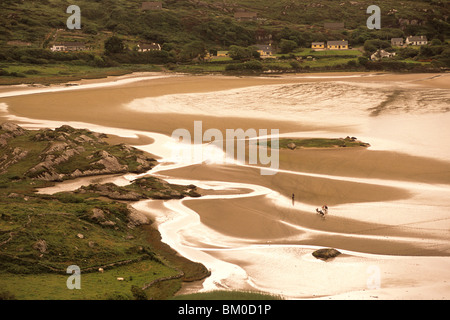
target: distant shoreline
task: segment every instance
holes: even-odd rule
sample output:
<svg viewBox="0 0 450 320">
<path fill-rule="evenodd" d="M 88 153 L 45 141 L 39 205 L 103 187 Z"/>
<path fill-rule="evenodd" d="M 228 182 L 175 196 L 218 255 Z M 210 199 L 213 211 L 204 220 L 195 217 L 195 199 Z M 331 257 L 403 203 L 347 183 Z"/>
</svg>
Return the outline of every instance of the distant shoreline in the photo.
<svg viewBox="0 0 450 320">
<path fill-rule="evenodd" d="M 415 82 L 422 85 L 445 89 L 450 89 L 450 81 L 445 81 L 443 78 L 447 77 L 450 73 L 413 73 L 391 72 L 357 72 L 343 71 L 298 73 L 262 74 L 233 74 L 213 73 L 201 74 L 170 72 L 164 71 L 150 72 L 131 72 L 115 75 L 105 75 L 93 78 L 88 77 L 75 79 L 65 79 L 64 81 L 45 84 L 36 83 L 6 84 L 0 83 L 0 98 L 4 98 L 3 94 L 7 92 L 29 91 L 35 91 L 40 94 L 40 89 L 44 89 L 42 92 L 49 88 L 74 89 L 85 89 L 85 85 L 96 85 L 109 86 L 122 85 L 118 82 L 123 80 L 127 84 L 132 82 L 139 81 L 153 80 L 157 77 L 196 77 L 201 78 L 210 77 L 216 79 L 222 78 L 223 79 L 270 79 L 289 80 L 302 79 L 314 81 L 315 80 L 323 81 L 324 78 L 349 77 L 356 77 L 360 79 L 366 76 L 386 77 L 389 82 L 395 77 L 399 78 L 398 81 L 406 81 Z M 380 81 L 385 81 L 381 78 Z"/>
<path fill-rule="evenodd" d="M 3 87 L 23 85 L 34 86 L 41 86 L 62 85 L 75 82 L 84 81 L 99 81 L 106 80 L 110 78 L 121 77 L 133 77 L 134 74 L 149 73 L 178 74 L 182 74 L 194 76 L 221 76 L 254 77 L 259 77 L 276 76 L 274 77 L 318 74 L 327 74 L 331 73 L 336 74 L 360 73 L 374 74 L 372 73 L 385 74 L 412 74 L 419 73 L 416 71 L 401 70 L 396 72 L 380 70 L 363 71 L 359 70 L 332 69 L 328 70 L 318 68 L 300 71 L 290 70 L 278 70 L 270 72 L 246 70 L 224 71 L 198 70 L 184 70 L 180 71 L 174 70 L 168 70 L 162 66 L 154 66 L 148 70 L 145 66 L 133 67 L 128 67 L 124 66 L 119 68 L 93 68 L 87 74 L 85 71 L 69 75 L 47 76 L 39 76 L 28 78 L 15 77 L 9 78 L 4 77 L 0 78 L 0 91 Z M 444 74 L 449 72 L 433 69 L 428 72 L 419 72 L 422 73 L 435 73 Z"/>
</svg>

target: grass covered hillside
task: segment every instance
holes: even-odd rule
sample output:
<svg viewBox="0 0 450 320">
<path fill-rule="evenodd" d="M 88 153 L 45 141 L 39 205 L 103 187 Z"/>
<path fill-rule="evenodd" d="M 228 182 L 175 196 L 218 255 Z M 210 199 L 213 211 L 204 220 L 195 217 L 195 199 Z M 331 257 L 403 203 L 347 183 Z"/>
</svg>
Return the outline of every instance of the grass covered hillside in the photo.
<svg viewBox="0 0 450 320">
<path fill-rule="evenodd" d="M 302 31 L 302 41 L 321 41 L 314 36 L 320 31 L 320 37 L 327 36 L 342 37 L 351 35 L 351 31 L 365 26 L 368 15 L 365 11 L 372 1 L 354 1 L 312 0 L 304 1 L 284 0 L 280 1 L 254 0 L 223 1 L 207 0 L 163 0 L 163 10 L 141 10 L 142 0 L 80 0 L 75 3 L 81 8 L 82 24 L 82 35 L 73 33 L 73 39 L 83 38 L 95 47 L 104 35 L 103 32 L 111 32 L 135 39 L 178 44 L 185 44 L 199 39 L 209 46 L 250 45 L 257 42 L 257 38 L 270 33 L 274 36 L 274 40 L 279 40 L 284 28 Z M 3 0 L 0 5 L 0 41 L 5 42 L 15 40 L 31 42 L 33 46 L 44 46 L 49 44 L 57 34 L 57 30 L 66 28 L 66 21 L 69 16 L 65 9 L 74 2 L 65 0 L 19 1 Z M 382 0 L 375 3 L 382 9 L 382 27 L 387 34 L 391 28 L 399 28 L 407 34 L 425 33 L 430 38 L 443 37 L 448 25 L 444 18 L 449 16 L 450 10 L 446 2 L 437 0 L 427 1 L 406 0 L 401 2 Z M 243 10 L 257 13 L 258 21 L 239 22 L 234 19 L 234 13 Z M 324 29 L 324 22 L 345 22 L 345 30 L 334 31 Z M 354 45 L 359 40 L 357 36 L 352 38 Z"/>
<path fill-rule="evenodd" d="M 35 83 L 50 83 L 143 71 L 214 72 L 294 72 L 325 71 L 370 71 L 375 70 L 423 72 L 430 71 L 437 72 L 450 66 L 450 50 L 448 42 L 450 34 L 450 8 L 445 0 L 415 0 L 395 1 L 381 0 L 376 3 L 381 9 L 381 30 L 369 30 L 365 24 L 370 15 L 365 11 L 374 2 L 367 0 L 354 1 L 316 0 L 299 1 L 237 0 L 162 0 L 162 9 L 142 10 L 142 0 L 80 0 L 75 3 L 81 9 L 81 30 L 69 30 L 65 24 L 70 15 L 65 11 L 72 1 L 60 0 L 24 1 L 3 0 L 0 4 L 0 84 Z M 319 56 L 310 53 L 312 42 L 347 40 L 351 50 Z M 391 38 L 405 38 L 411 35 L 426 36 L 429 42 L 427 46 L 412 48 L 391 48 Z M 378 63 L 374 65 L 365 63 L 377 49 L 387 49 L 396 53 L 396 61 L 392 64 Z M 59 52 L 49 51 L 54 44 L 67 43 L 81 43 L 86 49 L 81 51 Z M 266 45 L 270 43 L 274 54 L 272 58 L 283 61 L 263 61 L 254 45 Z M 139 52 L 139 45 L 157 43 L 161 50 Z M 215 55 L 220 51 L 229 51 L 234 53 L 224 58 Z M 240 12 L 251 13 L 251 19 L 240 18 Z M 327 24 L 342 23 L 338 27 Z M 314 57 L 313 61 L 307 61 L 307 57 Z"/>
<path fill-rule="evenodd" d="M 35 299 L 132 299 L 145 298 L 162 299 L 172 296 L 180 287 L 182 281 L 202 278 L 208 275 L 208 271 L 201 265 L 182 258 L 160 241 L 159 233 L 150 226 L 150 220 L 129 206 L 130 201 L 142 199 L 178 199 L 188 196 L 198 196 L 193 185 L 185 186 L 173 185 L 154 177 L 138 179 L 129 186 L 111 188 L 108 184 L 94 184 L 72 192 L 62 192 L 51 195 L 36 193 L 36 189 L 51 186 L 56 182 L 84 176 L 150 171 L 156 161 L 138 150 L 126 145 L 111 145 L 104 141 L 105 135 L 66 126 L 53 130 L 48 129 L 28 131 L 12 123 L 5 123 L 0 126 L 0 298 Z M 81 290 L 69 290 L 66 285 L 67 276 L 66 269 L 73 264 L 81 268 Z"/>
</svg>

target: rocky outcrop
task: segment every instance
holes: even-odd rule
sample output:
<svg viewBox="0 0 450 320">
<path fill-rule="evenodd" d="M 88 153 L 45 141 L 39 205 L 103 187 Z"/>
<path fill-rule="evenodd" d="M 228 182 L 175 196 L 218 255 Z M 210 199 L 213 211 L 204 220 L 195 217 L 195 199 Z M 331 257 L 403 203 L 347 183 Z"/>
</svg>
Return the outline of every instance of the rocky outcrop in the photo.
<svg viewBox="0 0 450 320">
<path fill-rule="evenodd" d="M 75 191 L 75 193 L 84 194 L 90 193 L 97 196 L 103 196 L 113 200 L 132 201 L 137 201 L 145 199 L 180 199 L 187 196 L 192 197 L 198 197 L 200 196 L 195 185 L 190 185 L 186 186 L 180 185 L 170 184 L 163 180 L 155 177 L 138 178 L 127 186 L 118 186 L 112 183 L 98 184 L 92 184 L 88 186 L 84 186 Z"/>
<path fill-rule="evenodd" d="M 90 217 L 89 218 L 93 221 L 103 226 L 108 227 L 114 227 L 116 226 L 116 222 L 110 220 L 110 219 L 114 219 L 110 212 L 97 208 L 94 208 Z"/>
<path fill-rule="evenodd" d="M 341 254 L 342 253 L 337 250 L 332 248 L 327 248 L 323 249 L 320 249 L 313 252 L 312 254 L 315 258 L 320 259 L 326 261 L 326 260 L 334 258 Z"/>
<path fill-rule="evenodd" d="M 142 212 L 135 209 L 129 205 L 128 209 L 130 213 L 128 217 L 129 217 L 129 221 L 128 226 L 129 228 L 133 228 L 142 225 L 146 225 L 152 223 L 151 219 L 146 215 Z M 126 237 L 132 239 L 133 236 L 128 236 Z"/>
<path fill-rule="evenodd" d="M 46 253 L 48 248 L 47 243 L 45 240 L 38 240 L 33 244 L 33 248 L 41 253 Z"/>
<path fill-rule="evenodd" d="M 126 188 L 120 187 L 112 183 L 107 183 L 105 184 L 92 184 L 88 186 L 79 188 L 76 192 L 82 194 L 88 193 L 92 193 L 97 195 L 106 197 L 114 200 L 135 201 L 140 200 L 144 198 L 143 194 L 139 193 L 135 191 L 129 190 Z"/>
<path fill-rule="evenodd" d="M 287 148 L 291 150 L 295 150 L 296 148 L 296 144 L 292 142 L 288 144 L 287 143 Z"/>
<path fill-rule="evenodd" d="M 11 150 L 13 151 L 6 153 L 0 157 L 0 173 L 2 173 L 6 172 L 7 168 L 8 168 L 14 164 L 15 164 L 22 160 L 28 155 L 28 151 L 22 149 L 18 147 L 15 148 Z"/>
<path fill-rule="evenodd" d="M 0 126 L 0 148 L 4 148 L 0 153 L 0 173 L 6 172 L 12 165 L 24 160 L 32 165 L 22 173 L 27 178 L 50 181 L 59 181 L 86 176 L 112 174 L 131 172 L 136 173 L 143 173 L 153 168 L 156 164 L 156 160 L 148 156 L 143 152 L 133 147 L 124 144 L 116 145 L 111 145 L 102 140 L 108 136 L 100 133 L 95 133 L 85 129 L 75 129 L 67 125 L 62 126 L 54 130 L 44 129 L 33 131 L 26 130 L 13 123 L 5 123 Z M 27 135 L 26 139 L 21 138 L 19 142 L 11 143 L 14 139 L 23 135 Z M 28 157 L 31 153 L 33 157 Z M 9 145 L 14 145 L 14 148 Z"/>
<path fill-rule="evenodd" d="M 16 137 L 23 135 L 25 132 L 25 130 L 19 126 L 13 123 L 7 122 L 0 125 L 0 147 L 5 147 L 10 139 Z"/>
<path fill-rule="evenodd" d="M 126 165 L 121 165 L 118 159 L 107 152 L 107 151 L 103 150 L 99 152 L 99 156 L 102 158 L 98 161 L 93 163 L 95 164 L 93 165 L 99 165 L 104 166 L 104 170 L 108 172 L 126 172 L 128 168 Z"/>
</svg>

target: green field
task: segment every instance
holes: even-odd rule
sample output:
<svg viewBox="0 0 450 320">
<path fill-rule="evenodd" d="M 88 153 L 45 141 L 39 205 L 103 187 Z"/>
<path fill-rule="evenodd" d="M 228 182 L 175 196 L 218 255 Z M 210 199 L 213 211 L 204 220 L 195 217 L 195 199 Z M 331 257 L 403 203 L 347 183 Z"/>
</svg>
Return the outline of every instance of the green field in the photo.
<svg viewBox="0 0 450 320">
<path fill-rule="evenodd" d="M 81 289 L 69 289 L 67 286 L 67 281 L 70 275 L 54 274 L 41 274 L 23 275 L 19 276 L 0 273 L 0 291 L 7 291 L 13 293 L 16 299 L 21 300 L 94 300 L 117 299 L 134 299 L 131 290 L 132 286 L 136 286 L 140 288 L 154 280 L 164 277 L 176 276 L 178 272 L 161 264 L 159 264 L 149 261 L 143 261 L 115 268 L 110 270 L 106 270 L 102 273 L 98 272 L 84 273 L 81 270 L 80 285 Z M 121 282 L 117 278 L 125 278 Z"/>
<path fill-rule="evenodd" d="M 316 51 L 312 49 L 306 49 L 300 52 L 302 56 L 307 55 L 316 57 L 327 56 L 353 56 L 357 57 L 363 55 L 363 52 L 357 49 L 341 50 L 330 50 Z"/>
<path fill-rule="evenodd" d="M 64 63 L 46 64 L 42 65 L 38 64 L 4 63 L 0 63 L 0 69 L 8 72 L 18 74 L 14 77 L 8 76 L 0 76 L 0 85 L 11 84 L 47 84 L 58 83 L 83 79 L 91 79 L 104 78 L 110 76 L 118 76 L 135 72 L 153 72 L 162 71 L 161 67 L 153 65 L 123 65 L 115 67 L 102 68 L 85 65 L 77 65 Z"/>
<path fill-rule="evenodd" d="M 311 68 L 330 67 L 347 64 L 350 61 L 357 61 L 357 59 L 351 58 L 317 58 L 316 61 L 306 61 L 302 62 L 301 66 L 304 67 L 304 66 L 308 66 Z"/>
</svg>

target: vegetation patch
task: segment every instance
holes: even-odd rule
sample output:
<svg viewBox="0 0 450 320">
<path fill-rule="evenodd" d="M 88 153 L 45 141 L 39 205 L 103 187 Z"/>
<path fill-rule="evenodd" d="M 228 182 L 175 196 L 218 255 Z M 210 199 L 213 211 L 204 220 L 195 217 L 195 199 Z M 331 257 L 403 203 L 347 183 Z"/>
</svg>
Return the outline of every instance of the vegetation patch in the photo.
<svg viewBox="0 0 450 320">
<path fill-rule="evenodd" d="M 74 194 L 104 196 L 114 200 L 120 200 L 137 201 L 143 199 L 180 199 L 187 196 L 194 197 L 199 197 L 200 195 L 196 190 L 196 186 L 194 185 L 185 186 L 181 185 L 170 184 L 163 180 L 155 177 L 138 178 L 129 185 L 120 187 L 112 183 L 104 184 L 92 184 L 86 187 L 82 187 L 74 192 Z"/>
<path fill-rule="evenodd" d="M 56 182 L 83 176 L 117 173 L 146 172 L 156 164 L 155 160 L 139 150 L 124 144 L 112 145 L 105 142 L 106 135 L 65 126 L 56 129 L 26 130 L 12 123 L 0 124 L 0 288 L 0 298 L 9 299 L 140 299 L 170 298 L 181 286 L 181 282 L 202 279 L 210 274 L 203 265 L 182 258 L 162 243 L 158 231 L 151 226 L 152 221 L 137 216 L 124 200 L 155 199 L 179 199 L 186 196 L 199 196 L 194 185 L 184 186 L 170 184 L 163 180 L 151 177 L 138 179 L 128 186 L 120 187 L 111 184 L 93 185 L 80 189 L 76 192 L 64 192 L 51 195 L 37 194 L 35 189 L 51 186 Z M 66 285 L 67 275 L 66 270 L 69 265 L 78 265 L 81 270 L 81 290 L 69 290 Z"/>
<path fill-rule="evenodd" d="M 293 150 L 297 148 L 344 148 L 348 147 L 352 148 L 357 147 L 369 147 L 370 144 L 363 142 L 359 141 L 356 137 L 348 137 L 344 138 L 338 138 L 334 139 L 324 138 L 318 138 L 296 139 L 292 139 L 288 138 L 284 139 L 279 139 L 278 143 L 280 149 L 289 149 Z M 271 143 L 272 142 L 268 141 L 266 146 L 271 147 Z"/>
</svg>

